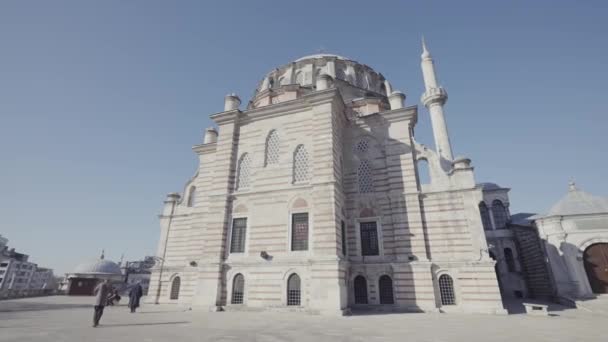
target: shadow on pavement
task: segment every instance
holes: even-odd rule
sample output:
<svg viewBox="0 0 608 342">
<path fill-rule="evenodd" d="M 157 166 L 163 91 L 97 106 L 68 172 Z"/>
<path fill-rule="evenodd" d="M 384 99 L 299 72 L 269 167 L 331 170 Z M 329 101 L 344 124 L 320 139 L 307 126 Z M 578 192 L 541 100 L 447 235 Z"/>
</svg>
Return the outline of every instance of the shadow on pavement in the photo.
<svg viewBox="0 0 608 342">
<path fill-rule="evenodd" d="M 163 325 L 184 324 L 188 324 L 192 322 L 188 321 L 177 321 L 175 322 L 167 322 L 147 323 L 140 323 L 120 324 L 103 324 L 98 327 L 100 327 L 104 328 L 105 327 L 111 327 L 132 326 L 142 326 L 159 325 Z"/>
</svg>

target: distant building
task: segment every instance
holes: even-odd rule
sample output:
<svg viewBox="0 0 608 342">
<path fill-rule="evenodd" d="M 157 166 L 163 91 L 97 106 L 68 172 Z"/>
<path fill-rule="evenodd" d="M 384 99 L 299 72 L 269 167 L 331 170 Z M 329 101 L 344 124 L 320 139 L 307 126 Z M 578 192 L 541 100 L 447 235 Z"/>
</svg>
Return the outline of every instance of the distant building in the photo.
<svg viewBox="0 0 608 342">
<path fill-rule="evenodd" d="M 145 257 L 144 260 L 136 261 L 129 261 L 125 263 L 122 267 L 123 273 L 125 277 L 125 288 L 129 288 L 138 282 L 142 286 L 144 295 L 148 294 L 148 290 L 150 283 L 151 272 L 150 268 L 154 263 L 151 257 Z"/>
<path fill-rule="evenodd" d="M 29 256 L 25 254 L 15 252 L 14 249 L 12 249 L 5 254 L 0 261 L 0 298 L 5 298 L 20 297 L 29 295 L 29 287 L 32 276 L 36 269 L 37 265 L 28 261 Z"/>
<path fill-rule="evenodd" d="M 44 268 L 35 268 L 37 269 L 33 272 L 29 287 L 29 295 L 36 295 L 53 294 L 57 289 L 57 283 L 52 269 Z"/>
<path fill-rule="evenodd" d="M 108 280 L 113 283 L 122 284 L 124 279 L 121 269 L 119 265 L 109 260 L 106 260 L 103 253 L 102 253 L 99 259 L 92 260 L 83 262 L 76 267 L 73 272 L 67 274 L 66 277 L 67 282 L 66 295 L 93 295 L 94 287 L 101 281 Z"/>
</svg>

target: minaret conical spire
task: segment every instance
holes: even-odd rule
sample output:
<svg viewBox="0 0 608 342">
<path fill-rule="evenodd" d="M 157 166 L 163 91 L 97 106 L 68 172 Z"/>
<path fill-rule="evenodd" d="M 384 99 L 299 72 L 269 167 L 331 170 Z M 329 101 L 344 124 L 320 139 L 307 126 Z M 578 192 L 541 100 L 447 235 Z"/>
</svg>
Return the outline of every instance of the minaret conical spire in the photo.
<svg viewBox="0 0 608 342">
<path fill-rule="evenodd" d="M 433 57 L 431 55 L 427 48 L 424 36 L 423 34 L 421 39 L 422 41 L 422 46 L 423 52 L 421 56 L 422 59 L 431 58 Z"/>
</svg>

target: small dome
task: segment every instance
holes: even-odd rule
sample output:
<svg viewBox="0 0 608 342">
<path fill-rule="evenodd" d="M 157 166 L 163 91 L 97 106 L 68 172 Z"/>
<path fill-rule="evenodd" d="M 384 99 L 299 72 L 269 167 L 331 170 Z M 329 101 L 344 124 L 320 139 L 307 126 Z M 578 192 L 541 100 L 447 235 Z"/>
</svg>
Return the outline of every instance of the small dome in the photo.
<svg viewBox="0 0 608 342">
<path fill-rule="evenodd" d="M 573 182 L 571 181 L 567 195 L 565 196 L 552 207 L 546 216 L 558 216 L 583 214 L 604 213 L 608 213 L 608 199 L 600 197 L 594 196 L 577 188 Z"/>
<path fill-rule="evenodd" d="M 94 260 L 86 261 L 80 264 L 75 268 L 73 273 L 84 274 L 114 274 L 118 275 L 122 274 L 120 267 L 115 263 L 111 261 L 103 259 L 96 259 Z"/>
</svg>

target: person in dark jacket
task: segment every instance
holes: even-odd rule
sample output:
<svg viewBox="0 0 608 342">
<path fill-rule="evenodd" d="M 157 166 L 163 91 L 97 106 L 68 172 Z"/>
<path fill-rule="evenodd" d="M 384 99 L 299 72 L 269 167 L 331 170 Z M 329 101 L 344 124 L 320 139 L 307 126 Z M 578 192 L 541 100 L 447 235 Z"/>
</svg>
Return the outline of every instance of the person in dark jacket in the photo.
<svg viewBox="0 0 608 342">
<path fill-rule="evenodd" d="M 131 289 L 129 293 L 129 301 L 128 305 L 131 311 L 131 313 L 135 313 L 136 312 L 136 308 L 139 307 L 140 298 L 143 296 L 143 291 L 142 287 L 138 281 Z"/>
<path fill-rule="evenodd" d="M 95 287 L 94 291 L 95 299 L 94 312 L 93 323 L 93 327 L 97 327 L 101 318 L 103 314 L 104 308 L 107 303 L 107 298 L 110 292 L 111 288 L 109 284 L 109 280 L 106 279 Z"/>
</svg>

